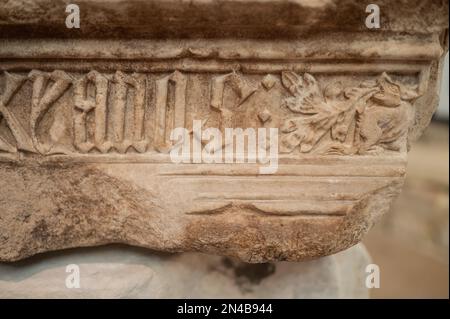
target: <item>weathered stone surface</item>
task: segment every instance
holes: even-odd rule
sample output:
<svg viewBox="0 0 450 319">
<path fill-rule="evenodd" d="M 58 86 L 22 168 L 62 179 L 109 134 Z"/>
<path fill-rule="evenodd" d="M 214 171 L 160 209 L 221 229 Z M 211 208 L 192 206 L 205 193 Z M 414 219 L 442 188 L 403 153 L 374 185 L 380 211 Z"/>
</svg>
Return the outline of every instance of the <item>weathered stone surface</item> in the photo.
<svg viewBox="0 0 450 319">
<path fill-rule="evenodd" d="M 409 144 L 425 129 L 435 109 L 443 56 L 448 44 L 448 2 L 422 0 L 413 14 L 412 5 L 399 2 L 381 1 L 382 29 L 369 31 L 365 26 L 366 9 L 359 1 L 266 1 L 259 3 L 248 1 L 86 1 L 81 4 L 82 20 L 80 30 L 67 30 L 56 11 L 64 12 L 64 1 L 6 1 L 0 10 L 0 64 L 0 149 L 0 261 L 14 261 L 42 252 L 74 247 L 122 243 L 170 252 L 195 251 L 233 257 L 250 262 L 282 260 L 299 261 L 332 254 L 356 244 L 387 209 L 402 187 Z M 168 153 L 180 146 L 169 139 L 171 131 L 178 127 L 187 128 L 192 144 L 206 145 L 209 139 L 197 134 L 196 120 L 202 130 L 217 128 L 221 134 L 228 128 L 278 129 L 276 135 L 261 139 L 266 142 L 279 139 L 276 170 L 269 174 L 260 174 L 262 165 L 249 163 L 198 163 L 192 156 L 187 163 L 174 164 Z M 210 149 L 222 151 L 227 145 L 219 144 Z"/>
<path fill-rule="evenodd" d="M 273 38 L 288 37 L 292 38 L 310 36 L 319 33 L 325 34 L 330 31 L 351 32 L 368 32 L 365 23 L 367 2 L 351 0 L 266 0 L 262 1 L 242 0 L 153 0 L 149 1 L 135 0 L 77 0 L 81 13 L 82 27 L 74 32 L 67 32 L 61 13 L 64 13 L 68 0 L 0 0 L 0 32 L 8 37 L 46 37 L 50 36 L 67 38 L 88 37 L 128 38 L 143 37 L 159 38 L 226 37 Z M 427 34 L 441 31 L 448 23 L 446 8 L 449 4 L 444 0 L 403 0 L 399 1 L 379 0 L 375 2 L 381 9 L 381 31 L 388 31 Z"/>
<path fill-rule="evenodd" d="M 365 270 L 370 260 L 363 246 L 358 245 L 344 252 L 317 260 L 301 263 L 280 262 L 264 264 L 248 264 L 227 258 L 194 253 L 174 254 L 158 254 L 128 247 L 104 247 L 46 254 L 12 265 L 6 264 L 0 265 L 0 298 L 180 298 L 184 299 L 197 298 L 368 298 L 369 294 L 365 284 L 367 274 Z M 75 265 L 79 266 L 80 288 L 66 288 L 66 278 L 74 273 L 69 266 L 70 272 L 66 272 L 67 265 Z"/>
</svg>

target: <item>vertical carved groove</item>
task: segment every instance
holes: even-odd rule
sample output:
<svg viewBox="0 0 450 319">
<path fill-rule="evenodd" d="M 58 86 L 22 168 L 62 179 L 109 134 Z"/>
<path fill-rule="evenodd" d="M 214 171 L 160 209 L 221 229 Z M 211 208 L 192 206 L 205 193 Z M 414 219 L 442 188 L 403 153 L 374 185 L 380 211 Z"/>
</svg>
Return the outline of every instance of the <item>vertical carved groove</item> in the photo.
<svg viewBox="0 0 450 319">
<path fill-rule="evenodd" d="M 5 90 L 0 96 L 0 114 L 5 120 L 17 144 L 17 147 L 12 145 L 2 138 L 0 138 L 0 149 L 9 152 L 14 153 L 18 150 L 33 152 L 34 150 L 33 144 L 30 137 L 21 124 L 11 112 L 7 108 L 7 106 L 10 102 L 12 98 L 18 91 L 26 80 L 26 78 L 21 76 L 15 75 L 5 72 Z"/>
<path fill-rule="evenodd" d="M 137 152 L 142 153 L 146 151 L 148 145 L 148 141 L 145 137 L 144 125 L 145 117 L 145 107 L 146 85 L 146 79 L 144 75 L 140 74 L 133 74 L 133 83 L 135 88 L 134 101 L 134 106 L 133 133 L 133 146 Z"/>
<path fill-rule="evenodd" d="M 155 148 L 160 151 L 165 152 L 170 148 L 170 141 L 166 140 L 166 132 L 172 128 L 166 128 L 166 114 L 168 99 L 168 95 L 169 83 L 173 83 L 175 87 L 175 92 L 174 103 L 175 107 L 174 114 L 173 128 L 180 127 L 185 127 L 185 118 L 186 96 L 187 81 L 186 77 L 176 70 L 175 72 L 168 76 L 156 81 L 156 119 L 154 139 Z"/>
</svg>

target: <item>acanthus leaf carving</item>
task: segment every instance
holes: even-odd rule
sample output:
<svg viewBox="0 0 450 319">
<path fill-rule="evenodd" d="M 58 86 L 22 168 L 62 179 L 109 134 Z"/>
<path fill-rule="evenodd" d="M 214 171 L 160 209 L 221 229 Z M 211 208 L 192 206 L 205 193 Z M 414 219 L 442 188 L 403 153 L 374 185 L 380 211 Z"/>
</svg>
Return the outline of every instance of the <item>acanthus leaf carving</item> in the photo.
<svg viewBox="0 0 450 319">
<path fill-rule="evenodd" d="M 293 72 L 282 72 L 282 83 L 292 96 L 284 99 L 283 105 L 298 116 L 287 118 L 281 126 L 282 135 L 280 151 L 288 154 L 298 148 L 301 153 L 311 152 L 328 133 L 331 140 L 324 149 L 327 154 L 374 154 L 384 150 L 400 151 L 406 144 L 406 138 L 407 130 L 412 121 L 413 109 L 410 101 L 420 96 L 419 92 L 393 81 L 385 72 L 373 83 L 363 83 L 358 87 L 343 88 L 340 82 L 331 83 L 323 91 L 313 76 L 306 73 L 301 77 Z M 354 136 L 350 144 L 344 143 L 350 135 Z M 351 134 L 352 123 L 354 132 Z"/>
</svg>

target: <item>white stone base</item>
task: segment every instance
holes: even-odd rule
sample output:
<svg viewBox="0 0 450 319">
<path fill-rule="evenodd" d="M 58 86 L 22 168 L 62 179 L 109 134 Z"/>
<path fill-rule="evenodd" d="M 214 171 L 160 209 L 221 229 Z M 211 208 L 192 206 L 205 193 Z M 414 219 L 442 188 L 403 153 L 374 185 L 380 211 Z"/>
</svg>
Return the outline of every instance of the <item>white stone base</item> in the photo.
<svg viewBox="0 0 450 319">
<path fill-rule="evenodd" d="M 366 275 L 365 268 L 370 262 L 370 258 L 364 247 L 360 244 L 338 254 L 312 261 L 299 263 L 289 262 L 282 262 L 266 264 L 247 264 L 221 257 L 194 253 L 174 254 L 160 254 L 137 248 L 120 246 L 112 246 L 84 249 L 78 249 L 46 254 L 13 264 L 0 264 L 0 298 L 368 298 L 369 294 L 365 284 Z M 77 264 L 80 270 L 80 288 L 66 288 L 66 278 L 71 274 L 65 272 L 68 264 Z"/>
</svg>

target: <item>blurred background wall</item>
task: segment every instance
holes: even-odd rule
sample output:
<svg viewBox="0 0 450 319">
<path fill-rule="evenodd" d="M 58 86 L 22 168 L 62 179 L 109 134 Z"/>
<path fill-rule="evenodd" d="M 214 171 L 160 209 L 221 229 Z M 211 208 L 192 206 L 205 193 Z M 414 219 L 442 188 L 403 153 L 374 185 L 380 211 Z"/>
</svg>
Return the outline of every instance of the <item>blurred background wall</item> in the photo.
<svg viewBox="0 0 450 319">
<path fill-rule="evenodd" d="M 371 294 L 372 298 L 449 298 L 449 292 L 449 63 L 448 53 L 445 68 L 440 96 L 440 103 L 438 111 L 434 117 L 433 121 L 419 141 L 414 144 L 408 158 L 408 166 L 406 182 L 402 193 L 393 206 L 389 214 L 385 215 L 379 224 L 369 233 L 364 242 L 370 253 L 374 262 L 380 266 L 381 282 L 379 289 L 372 289 Z"/>
<path fill-rule="evenodd" d="M 440 120 L 446 120 L 448 123 L 449 117 L 449 54 L 447 53 L 445 60 L 445 65 L 444 74 L 442 79 L 442 83 L 440 95 L 440 102 L 439 107 L 436 114 L 436 118 Z"/>
</svg>

